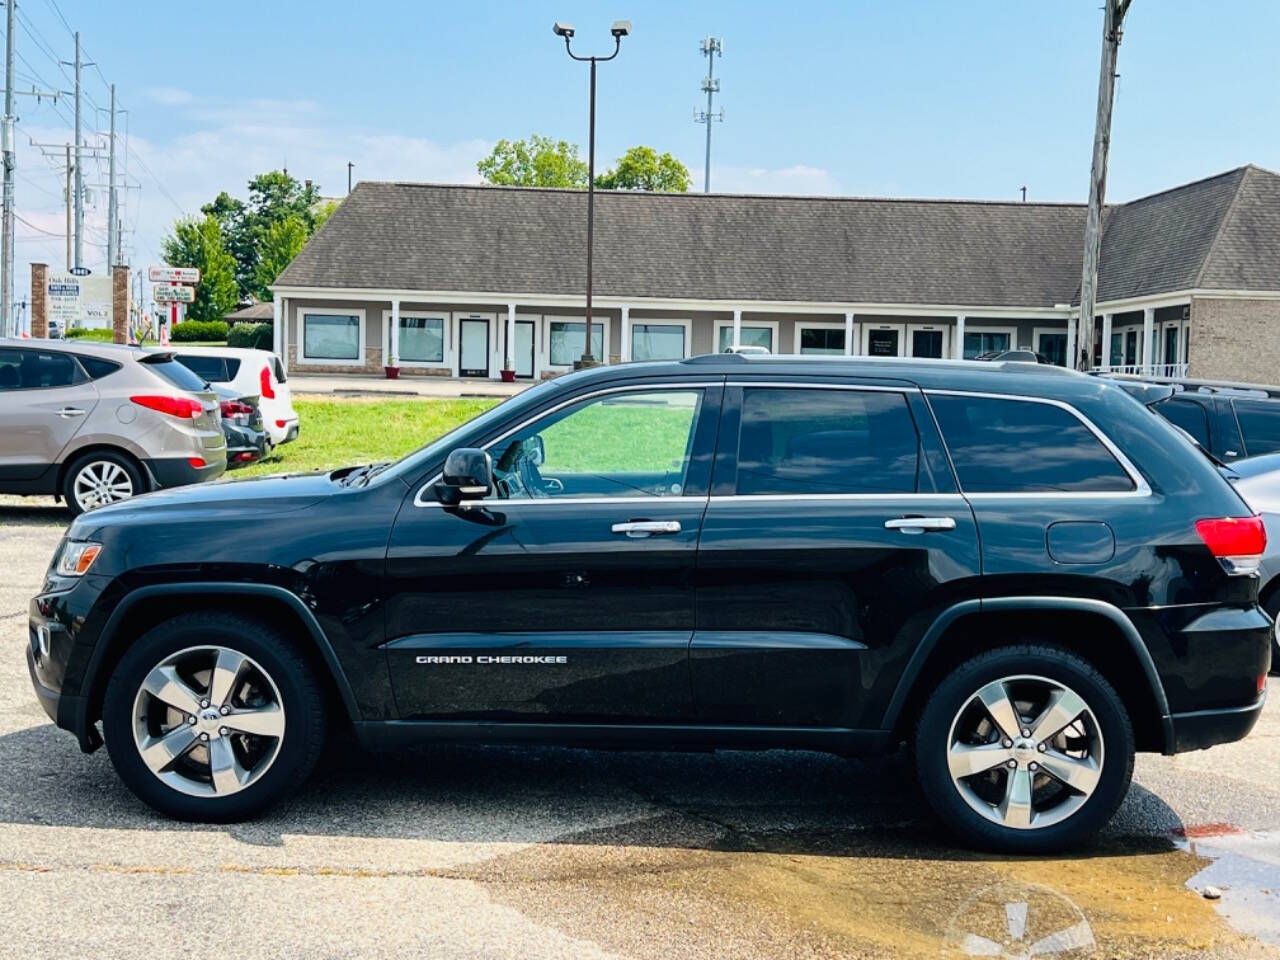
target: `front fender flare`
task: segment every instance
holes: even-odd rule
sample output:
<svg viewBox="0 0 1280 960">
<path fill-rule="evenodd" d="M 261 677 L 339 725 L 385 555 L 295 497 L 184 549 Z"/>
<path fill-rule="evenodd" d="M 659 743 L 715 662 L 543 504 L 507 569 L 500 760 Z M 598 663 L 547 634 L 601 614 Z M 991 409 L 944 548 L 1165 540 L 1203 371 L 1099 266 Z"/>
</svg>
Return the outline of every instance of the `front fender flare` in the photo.
<svg viewBox="0 0 1280 960">
<path fill-rule="evenodd" d="M 915 649 L 895 689 L 885 713 L 881 728 L 894 730 L 915 683 L 940 639 L 950 625 L 962 617 L 976 614 L 1026 610 L 1039 611 L 1057 610 L 1088 613 L 1103 616 L 1112 621 L 1126 638 L 1143 670 L 1157 706 L 1166 754 L 1171 751 L 1175 742 L 1173 724 L 1166 693 L 1150 653 L 1133 623 L 1120 608 L 1101 600 L 1082 598 L 1043 596 L 1015 596 L 963 601 L 950 606 L 937 617 Z"/>
</svg>

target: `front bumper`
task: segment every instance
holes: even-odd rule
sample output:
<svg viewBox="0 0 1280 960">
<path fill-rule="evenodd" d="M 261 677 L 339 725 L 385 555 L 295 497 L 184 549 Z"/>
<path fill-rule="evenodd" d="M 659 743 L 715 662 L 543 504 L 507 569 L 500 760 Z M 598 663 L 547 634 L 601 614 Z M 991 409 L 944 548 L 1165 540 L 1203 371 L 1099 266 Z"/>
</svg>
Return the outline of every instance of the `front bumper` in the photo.
<svg viewBox="0 0 1280 960">
<path fill-rule="evenodd" d="M 63 688 L 73 644 L 71 636 L 62 628 L 57 617 L 47 615 L 37 598 L 32 600 L 29 609 L 29 642 L 26 649 L 26 658 L 30 677 L 35 694 L 45 712 L 58 727 L 74 734 L 84 752 L 92 752 L 102 745 L 102 738 L 95 725 L 88 719 L 88 703 L 85 697 L 69 694 Z M 39 638 L 42 630 L 46 639 L 43 648 Z"/>
</svg>

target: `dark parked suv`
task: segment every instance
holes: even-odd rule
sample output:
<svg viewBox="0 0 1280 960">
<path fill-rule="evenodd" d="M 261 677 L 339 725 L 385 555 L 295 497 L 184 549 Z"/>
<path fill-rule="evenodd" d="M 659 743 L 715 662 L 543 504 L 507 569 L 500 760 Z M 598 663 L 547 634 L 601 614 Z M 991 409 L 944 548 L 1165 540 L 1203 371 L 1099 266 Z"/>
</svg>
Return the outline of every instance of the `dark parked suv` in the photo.
<svg viewBox="0 0 1280 960">
<path fill-rule="evenodd" d="M 1122 383 L 1149 383 L 1168 386 L 1175 391 L 1171 396 L 1152 405 L 1153 409 L 1186 431 L 1206 450 L 1228 464 L 1236 460 L 1280 451 L 1280 388 L 1248 384 L 1211 383 L 1206 381 L 1146 380 L 1140 378 L 1116 377 Z"/>
<path fill-rule="evenodd" d="M 1187 438 L 1112 383 L 1055 368 L 1017 363 L 723 356 L 585 370 L 532 388 L 397 463 L 167 492 L 90 512 L 74 521 L 30 610 L 32 680 L 45 709 L 89 751 L 105 741 L 120 776 L 151 806 L 179 818 L 225 821 L 254 815 L 307 776 L 329 729 L 350 724 L 366 746 L 449 739 L 656 748 L 801 748 L 865 755 L 911 743 L 924 793 L 941 818 L 968 842 L 1015 851 L 1063 848 L 1108 820 L 1128 788 L 1135 750 L 1175 753 L 1245 737 L 1262 710 L 1272 623 L 1257 606 L 1255 568 L 1266 539 L 1260 521 Z"/>
</svg>

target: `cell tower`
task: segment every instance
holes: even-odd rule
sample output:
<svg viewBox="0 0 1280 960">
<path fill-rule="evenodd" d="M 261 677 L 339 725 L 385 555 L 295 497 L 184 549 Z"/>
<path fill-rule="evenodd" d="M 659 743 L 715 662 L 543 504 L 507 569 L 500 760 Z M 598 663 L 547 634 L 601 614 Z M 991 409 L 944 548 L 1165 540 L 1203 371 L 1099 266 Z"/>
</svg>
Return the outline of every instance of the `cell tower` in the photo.
<svg viewBox="0 0 1280 960">
<path fill-rule="evenodd" d="M 712 122 L 724 122 L 724 113 L 723 108 L 717 113 L 713 111 L 713 96 L 721 90 L 719 80 L 714 77 L 714 58 L 723 54 L 723 39 L 709 36 L 701 40 L 701 53 L 708 58 L 708 71 L 701 88 L 707 95 L 706 111 L 694 109 L 694 121 L 706 124 L 706 144 L 704 178 L 704 192 L 710 192 L 710 177 Z"/>
</svg>

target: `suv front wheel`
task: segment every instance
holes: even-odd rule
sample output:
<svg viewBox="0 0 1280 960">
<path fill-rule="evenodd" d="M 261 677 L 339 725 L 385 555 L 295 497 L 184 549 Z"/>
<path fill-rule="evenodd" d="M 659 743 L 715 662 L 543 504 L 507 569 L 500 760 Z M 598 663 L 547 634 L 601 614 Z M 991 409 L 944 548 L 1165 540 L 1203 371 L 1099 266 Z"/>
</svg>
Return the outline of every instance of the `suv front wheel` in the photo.
<svg viewBox="0 0 1280 960">
<path fill-rule="evenodd" d="M 916 728 L 914 748 L 919 779 L 929 803 L 949 829 L 978 846 L 1013 853 L 1036 853 L 1060 850 L 1086 840 L 1112 816 L 1129 788 L 1134 758 L 1133 732 L 1127 712 L 1111 685 L 1090 663 L 1065 650 L 1051 646 L 1029 645 L 997 649 L 970 659 L 949 673 L 932 693 Z"/>
<path fill-rule="evenodd" d="M 133 792 L 156 810 L 178 819 L 217 822 L 236 821 L 257 815 L 306 778 L 320 753 L 325 729 L 323 698 L 313 670 L 289 639 L 266 623 L 236 615 L 199 612 L 176 617 L 151 629 L 130 648 L 110 676 L 103 707 L 104 738 L 114 767 Z"/>
</svg>

